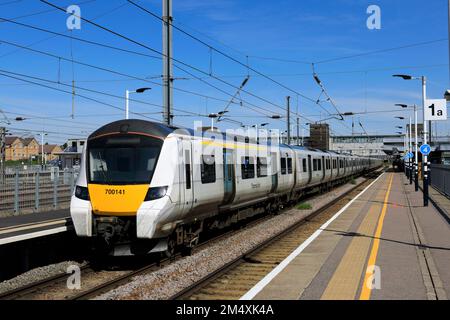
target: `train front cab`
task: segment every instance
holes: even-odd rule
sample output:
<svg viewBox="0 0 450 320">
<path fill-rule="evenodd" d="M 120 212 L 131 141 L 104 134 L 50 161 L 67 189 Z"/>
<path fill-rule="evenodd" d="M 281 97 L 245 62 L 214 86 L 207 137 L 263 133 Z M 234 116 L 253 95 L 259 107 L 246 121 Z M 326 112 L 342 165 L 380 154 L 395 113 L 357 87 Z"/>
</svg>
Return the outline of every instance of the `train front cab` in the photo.
<svg viewBox="0 0 450 320">
<path fill-rule="evenodd" d="M 163 228 L 156 228 L 157 225 L 163 225 L 167 214 L 174 210 L 174 205 L 170 200 L 169 194 L 175 198 L 179 196 L 173 186 L 177 176 L 176 159 L 170 156 L 177 147 L 176 139 L 165 139 L 137 133 L 113 133 L 97 136 L 88 140 L 84 151 L 80 174 L 71 203 L 70 211 L 77 235 L 83 237 L 92 237 L 101 244 L 96 247 L 114 248 L 116 254 L 131 254 L 134 246 L 142 243 L 138 240 L 156 238 Z M 144 247 L 154 247 L 155 243 L 145 243 Z M 121 245 L 127 253 L 116 253 L 121 250 Z M 159 161 L 160 157 L 168 160 Z"/>
</svg>

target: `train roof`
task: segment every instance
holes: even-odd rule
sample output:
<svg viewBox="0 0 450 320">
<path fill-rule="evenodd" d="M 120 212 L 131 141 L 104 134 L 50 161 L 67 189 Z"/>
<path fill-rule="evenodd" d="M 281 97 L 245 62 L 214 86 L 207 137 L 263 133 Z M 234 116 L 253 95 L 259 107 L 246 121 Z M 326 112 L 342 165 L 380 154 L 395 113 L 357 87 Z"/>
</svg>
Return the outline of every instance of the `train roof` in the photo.
<svg viewBox="0 0 450 320">
<path fill-rule="evenodd" d="M 161 123 L 137 119 L 131 119 L 129 120 L 119 120 L 105 125 L 100 128 L 91 134 L 88 139 L 93 139 L 111 133 L 122 133 L 137 132 L 150 134 L 164 139 L 176 130 L 182 130 L 191 135 L 201 135 L 202 132 L 191 129 L 183 128 L 184 127 L 169 126 Z M 333 151 L 316 149 L 302 146 L 297 146 L 284 144 L 280 144 L 280 147 L 289 148 L 289 149 L 330 154 L 340 156 L 346 156 L 350 157 L 354 155 L 346 154 L 340 154 Z M 224 140 L 226 137 L 226 133 L 220 132 L 210 132 L 211 136 L 218 133 L 222 135 Z M 250 139 L 246 137 L 238 135 L 231 135 L 235 138 L 236 137 L 243 139 Z"/>
<path fill-rule="evenodd" d="M 91 134 L 88 139 L 93 139 L 100 136 L 110 133 L 119 132 L 117 133 L 137 132 L 148 133 L 158 137 L 165 138 L 174 131 L 179 128 L 168 126 L 164 124 L 155 122 L 134 119 L 132 120 L 121 120 L 110 123 L 103 126 Z"/>
</svg>

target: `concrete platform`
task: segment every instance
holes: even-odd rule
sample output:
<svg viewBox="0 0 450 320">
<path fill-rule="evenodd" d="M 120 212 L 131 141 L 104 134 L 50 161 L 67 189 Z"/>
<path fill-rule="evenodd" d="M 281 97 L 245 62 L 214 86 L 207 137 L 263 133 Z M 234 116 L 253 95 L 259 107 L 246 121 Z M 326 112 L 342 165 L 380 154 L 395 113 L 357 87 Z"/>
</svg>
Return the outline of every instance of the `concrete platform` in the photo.
<svg viewBox="0 0 450 320">
<path fill-rule="evenodd" d="M 435 299 L 444 300 L 450 298 L 450 226 L 441 213 L 431 204 L 428 208 L 423 208 L 423 194 L 413 190 L 403 173 L 386 172 L 324 225 L 284 261 L 245 295 L 241 299 L 271 300 L 282 299 L 295 300 L 299 299 L 348 300 L 418 300 Z M 450 206 L 450 200 L 439 198 L 445 202 Z"/>
<path fill-rule="evenodd" d="M 70 216 L 70 212 L 67 208 L 66 210 L 57 210 L 49 212 L 36 213 L 25 215 L 21 215 L 10 217 L 0 218 L 0 245 L 3 245 L 49 235 L 69 231 L 73 228 Z"/>
</svg>

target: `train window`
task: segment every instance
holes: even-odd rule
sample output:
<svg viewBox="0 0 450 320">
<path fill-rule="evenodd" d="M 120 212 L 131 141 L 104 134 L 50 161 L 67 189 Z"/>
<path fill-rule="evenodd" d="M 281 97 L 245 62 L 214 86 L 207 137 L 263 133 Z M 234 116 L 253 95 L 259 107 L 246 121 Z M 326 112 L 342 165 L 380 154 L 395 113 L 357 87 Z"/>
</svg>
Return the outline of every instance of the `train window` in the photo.
<svg viewBox="0 0 450 320">
<path fill-rule="evenodd" d="M 105 137 L 93 140 L 90 144 L 88 149 L 89 163 L 89 182 L 99 184 L 123 185 L 128 184 L 147 184 L 151 181 L 159 156 L 162 146 L 162 142 L 157 139 L 129 134 L 129 136 L 117 136 L 113 139 L 110 137 Z"/>
<path fill-rule="evenodd" d="M 242 179 L 251 179 L 255 177 L 255 171 L 254 158 L 250 157 L 242 157 L 241 169 L 242 173 Z"/>
<path fill-rule="evenodd" d="M 267 177 L 268 173 L 267 172 L 267 158 L 262 158 L 258 157 L 257 160 L 257 177 Z"/>
<path fill-rule="evenodd" d="M 287 171 L 287 165 L 286 158 L 283 158 L 282 156 L 281 161 L 281 173 L 282 175 L 286 175 Z"/>
<path fill-rule="evenodd" d="M 318 160 L 318 171 L 321 171 L 322 169 L 322 160 Z"/>
<path fill-rule="evenodd" d="M 337 160 L 335 159 L 333 159 L 333 169 L 337 169 Z"/>
<path fill-rule="evenodd" d="M 292 174 L 293 173 L 292 158 L 287 158 L 287 162 L 288 174 Z"/>
<path fill-rule="evenodd" d="M 330 170 L 331 168 L 330 159 L 326 159 L 326 170 Z"/>
<path fill-rule="evenodd" d="M 185 152 L 185 170 L 186 184 L 186 188 L 187 190 L 191 189 L 191 170 L 190 157 L 190 153 L 187 149 Z"/>
<path fill-rule="evenodd" d="M 318 160 L 317 159 L 313 159 L 313 171 L 317 171 L 318 169 Z"/>
<path fill-rule="evenodd" d="M 308 172 L 307 167 L 307 163 L 306 159 L 304 159 L 302 160 L 303 164 L 303 172 Z"/>
<path fill-rule="evenodd" d="M 201 172 L 201 178 L 202 184 L 216 183 L 216 167 L 214 155 L 203 155 L 202 157 Z"/>
</svg>

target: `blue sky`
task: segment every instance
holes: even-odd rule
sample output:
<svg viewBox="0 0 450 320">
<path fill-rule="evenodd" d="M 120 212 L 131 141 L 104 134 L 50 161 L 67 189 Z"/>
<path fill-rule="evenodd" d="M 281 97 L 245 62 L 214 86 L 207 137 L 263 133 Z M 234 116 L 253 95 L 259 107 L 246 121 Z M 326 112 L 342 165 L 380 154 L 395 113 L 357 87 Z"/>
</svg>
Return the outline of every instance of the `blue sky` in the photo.
<svg viewBox="0 0 450 320">
<path fill-rule="evenodd" d="M 391 78 L 395 72 L 429 77 L 428 98 L 440 98 L 449 85 L 447 30 L 447 0 L 390 0 L 378 1 L 348 0 L 283 0 L 279 1 L 197 0 L 173 0 L 174 24 L 244 63 L 248 60 L 250 66 L 312 100 L 317 100 L 322 91 L 313 80 L 311 63 L 413 44 L 441 40 L 425 45 L 315 64 L 315 70 L 341 112 L 387 111 L 358 115 L 369 134 L 394 134 L 402 123 L 393 116 L 408 116 L 404 111 L 392 112 L 395 103 L 421 104 L 420 83 Z M 45 85 L 69 91 L 73 79 L 76 86 L 124 97 L 125 90 L 151 86 L 153 90 L 132 97 L 145 103 L 131 101 L 131 111 L 156 119 L 161 119 L 162 94 L 160 86 L 161 60 L 110 50 L 33 30 L 7 22 L 0 22 L 0 41 L 8 41 L 59 56 L 76 60 L 154 82 L 150 83 L 78 65 L 62 61 L 0 43 L 0 69 L 8 73 L 12 72 L 61 82 L 67 86 L 50 82 Z M 12 119 L 22 114 L 29 119 L 21 123 L 13 122 L 10 131 L 25 135 L 25 130 L 47 130 L 49 143 L 62 143 L 69 137 L 85 136 L 101 125 L 123 117 L 124 100 L 77 89 L 77 93 L 112 105 L 106 106 L 76 96 L 75 103 L 75 119 L 70 119 L 73 96 L 0 75 L 0 108 Z M 247 125 L 269 122 L 271 128 L 285 129 L 285 122 L 268 120 L 265 114 L 283 114 L 286 96 L 292 96 L 292 109 L 297 109 L 297 95 L 276 84 L 217 54 L 174 29 L 174 57 L 238 86 L 249 73 L 250 79 L 245 89 L 256 96 L 241 93 L 245 105 L 233 104 L 229 110 L 232 118 Z M 157 50 L 161 50 L 161 22 L 122 0 L 80 1 L 83 16 Z M 205 114 L 223 110 L 235 89 L 193 70 L 188 70 L 205 81 L 199 81 L 175 68 L 175 87 L 211 97 L 207 98 L 175 90 L 174 94 L 175 124 L 192 127 L 193 121 L 201 119 L 208 125 L 210 119 L 190 116 L 183 111 Z M 0 17 L 66 34 L 66 14 L 35 0 L 1 0 Z M 156 55 L 144 48 L 82 22 L 82 28 L 72 32 L 73 36 L 151 55 Z M 310 120 L 319 121 L 336 112 L 329 103 L 323 102 L 323 109 L 307 99 L 299 97 L 299 112 Z M 381 7 L 382 30 L 370 30 L 366 27 L 367 7 L 373 4 Z M 333 119 L 330 123 L 334 134 L 351 134 L 351 117 L 344 122 Z M 139 4 L 161 15 L 161 0 L 136 0 Z M 450 128 L 447 123 L 440 123 L 437 130 L 442 134 L 449 134 Z M 264 59 L 260 57 L 307 62 L 291 63 Z M 55 4 L 66 7 L 74 2 L 53 0 Z M 236 124 L 221 122 L 220 128 L 236 128 Z M 256 112 L 248 108 L 253 105 L 268 110 Z"/>
</svg>

